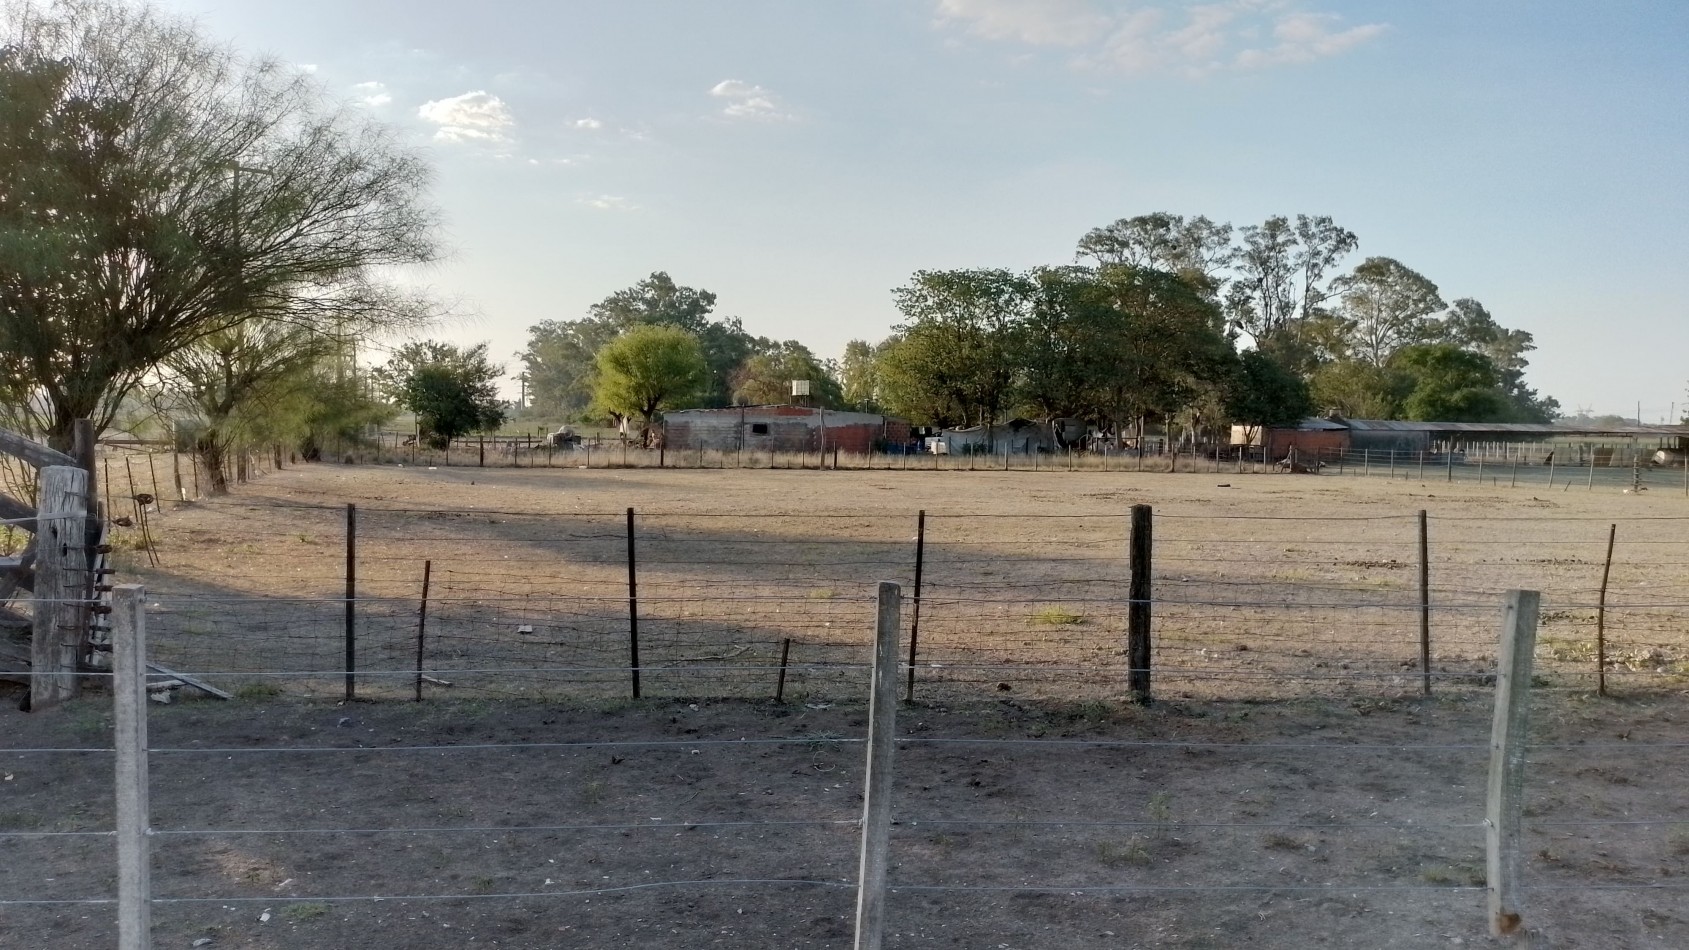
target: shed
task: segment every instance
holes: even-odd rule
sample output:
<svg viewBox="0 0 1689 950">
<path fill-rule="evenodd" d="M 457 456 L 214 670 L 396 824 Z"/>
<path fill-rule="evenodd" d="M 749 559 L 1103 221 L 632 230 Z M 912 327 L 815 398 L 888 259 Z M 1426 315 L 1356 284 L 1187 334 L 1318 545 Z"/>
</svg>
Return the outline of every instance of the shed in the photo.
<svg viewBox="0 0 1689 950">
<path fill-rule="evenodd" d="M 879 414 L 786 405 L 764 405 L 671 411 L 665 414 L 665 440 L 670 449 L 699 448 L 722 451 L 735 450 L 793 452 L 837 451 L 865 454 L 872 450 L 905 445 L 911 437 L 908 421 Z"/>
<path fill-rule="evenodd" d="M 1292 448 L 1300 455 L 1318 458 L 1338 456 L 1350 448 L 1350 429 L 1344 420 L 1313 417 L 1301 420 L 1295 427 L 1268 427 L 1233 425 L 1231 442 L 1235 446 L 1266 446 L 1266 458 L 1281 459 L 1290 455 Z"/>
<path fill-rule="evenodd" d="M 1050 425 L 1026 418 L 1015 418 L 1003 423 L 987 426 L 983 425 L 942 429 L 934 449 L 941 445 L 944 454 L 1028 454 L 1053 451 L 1056 444 L 1055 432 Z"/>
</svg>

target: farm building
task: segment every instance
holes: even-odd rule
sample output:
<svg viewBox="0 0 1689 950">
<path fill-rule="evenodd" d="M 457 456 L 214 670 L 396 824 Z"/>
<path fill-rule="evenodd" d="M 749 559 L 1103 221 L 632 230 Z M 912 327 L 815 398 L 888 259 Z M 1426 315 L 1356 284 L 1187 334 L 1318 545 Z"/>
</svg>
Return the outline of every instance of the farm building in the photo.
<svg viewBox="0 0 1689 950">
<path fill-rule="evenodd" d="M 1627 425 L 1585 426 L 1558 424 L 1425 422 L 1398 420 L 1361 420 L 1333 417 L 1304 419 L 1294 427 L 1233 427 L 1232 445 L 1265 446 L 1267 459 L 1286 458 L 1293 447 L 1299 455 L 1329 458 L 1342 453 L 1366 453 L 1411 456 L 1480 450 L 1495 454 L 1510 454 L 1508 447 L 1530 447 L 1511 450 L 1527 458 L 1552 453 L 1557 445 L 1571 449 L 1567 461 L 1593 460 L 1595 465 L 1626 464 L 1639 452 L 1648 456 L 1655 448 L 1680 457 L 1689 447 L 1689 425 Z"/>
<path fill-rule="evenodd" d="M 669 448 L 699 448 L 722 451 L 767 451 L 790 452 L 836 451 L 859 453 L 902 449 L 912 438 L 908 421 L 879 414 L 785 405 L 765 405 L 672 411 L 665 414 L 664 438 Z"/>
<path fill-rule="evenodd" d="M 1056 432 L 1051 425 L 1023 418 L 1016 418 L 1000 424 L 943 429 L 932 444 L 932 450 L 938 454 L 1027 454 L 1053 451 L 1057 445 Z"/>
</svg>

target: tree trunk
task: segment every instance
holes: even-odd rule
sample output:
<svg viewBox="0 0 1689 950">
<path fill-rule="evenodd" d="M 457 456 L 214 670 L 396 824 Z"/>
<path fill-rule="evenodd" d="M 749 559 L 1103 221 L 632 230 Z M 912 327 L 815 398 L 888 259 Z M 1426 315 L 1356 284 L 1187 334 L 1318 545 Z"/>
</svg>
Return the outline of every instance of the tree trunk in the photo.
<svg viewBox="0 0 1689 950">
<path fill-rule="evenodd" d="M 227 455 L 226 450 L 217 437 L 215 430 L 207 430 L 196 439 L 193 447 L 194 453 L 206 471 L 210 482 L 209 491 L 212 496 L 224 495 L 228 493 L 228 481 L 226 467 Z"/>
</svg>

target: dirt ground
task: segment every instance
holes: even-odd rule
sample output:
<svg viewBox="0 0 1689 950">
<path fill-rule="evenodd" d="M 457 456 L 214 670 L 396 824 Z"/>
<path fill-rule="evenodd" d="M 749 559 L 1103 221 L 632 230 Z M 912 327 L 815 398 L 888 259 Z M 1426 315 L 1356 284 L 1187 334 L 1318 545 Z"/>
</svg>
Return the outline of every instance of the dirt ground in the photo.
<svg viewBox="0 0 1689 950">
<path fill-rule="evenodd" d="M 1686 697 L 1682 673 L 1683 499 L 1297 477 L 1073 473 L 553 472 L 310 466 L 276 472 L 226 498 L 157 514 L 158 568 L 127 551 L 125 562 L 159 602 L 154 644 L 219 673 L 239 636 L 299 631 L 289 661 L 325 653 L 312 605 L 278 603 L 278 590 L 328 597 L 339 582 L 341 503 L 357 502 L 371 596 L 392 596 L 394 630 L 408 629 L 417 560 L 435 554 L 464 588 L 438 622 L 465 647 L 478 615 L 549 617 L 558 605 L 530 591 L 539 562 L 567 561 L 543 578 L 551 598 L 618 596 L 620 511 L 636 505 L 650 556 L 652 650 L 666 642 L 742 644 L 758 663 L 660 666 L 637 702 L 612 689 L 470 690 L 473 674 L 412 704 L 374 677 L 367 702 L 335 703 L 322 679 L 249 675 L 230 704 L 186 696 L 151 711 L 156 947 L 223 947 L 848 947 L 851 938 L 863 761 L 866 583 L 881 576 L 907 583 L 913 512 L 928 509 L 931 653 L 916 702 L 899 710 L 888 947 L 1485 947 L 1482 826 L 1490 710 L 1483 678 L 1501 588 L 1538 585 L 1564 617 L 1545 619 L 1527 789 L 1524 910 L 1532 947 L 1689 947 L 1689 816 L 1683 808 Z M 113 896 L 109 709 L 98 695 L 38 714 L 0 713 L 0 903 L 0 940 L 0 948 L 112 946 L 112 906 L 70 902 Z M 1120 624 L 1097 600 L 1120 595 L 1123 510 L 1137 502 L 1157 506 L 1158 597 L 1169 599 L 1155 705 L 1124 703 L 1119 677 L 1077 667 L 1114 664 Z M 1386 609 L 1412 599 L 1413 516 L 1429 508 L 1443 570 L 1437 692 L 1421 699 L 1406 642 L 1367 643 L 1415 626 Z M 1587 602 L 1611 522 L 1624 525 L 1612 591 L 1625 650 L 1659 650 L 1658 660 L 1613 664 L 1614 698 L 1595 699 L 1586 677 Z M 766 649 L 785 638 L 838 663 L 808 670 L 780 704 L 767 698 Z M 570 628 L 585 639 L 612 611 L 583 608 Z M 1052 625 L 1036 619 L 1049 607 L 1079 615 Z M 976 672 L 946 675 L 966 649 Z M 533 563 L 485 576 L 508 557 Z M 268 597 L 258 615 L 230 606 Z M 1258 604 L 1300 596 L 1281 612 Z"/>
</svg>

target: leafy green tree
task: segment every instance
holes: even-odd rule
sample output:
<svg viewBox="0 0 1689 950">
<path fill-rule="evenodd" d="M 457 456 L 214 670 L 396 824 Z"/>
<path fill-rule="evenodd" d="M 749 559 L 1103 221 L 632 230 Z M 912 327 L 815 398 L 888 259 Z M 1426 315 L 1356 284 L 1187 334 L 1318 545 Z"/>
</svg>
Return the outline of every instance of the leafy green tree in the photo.
<svg viewBox="0 0 1689 950">
<path fill-rule="evenodd" d="M 674 326 L 693 334 L 700 344 L 708 369 L 707 384 L 698 397 L 703 406 L 731 405 L 734 375 L 749 357 L 776 344 L 747 334 L 738 318 L 714 319 L 715 293 L 676 284 L 667 272 L 658 271 L 631 287 L 616 292 L 591 307 L 586 318 L 569 321 L 545 321 L 530 328 L 530 344 L 521 354 L 537 401 L 572 414 L 586 411 L 595 388 L 596 356 L 600 349 L 618 336 L 640 326 Z"/>
<path fill-rule="evenodd" d="M 1530 332 L 1503 328 L 1481 303 L 1471 298 L 1463 298 L 1455 301 L 1437 325 L 1432 342 L 1447 342 L 1488 358 L 1500 374 L 1502 390 L 1513 407 L 1514 421 L 1547 423 L 1559 416 L 1560 405 L 1556 399 L 1540 395 L 1524 382 L 1524 371 L 1529 364 L 1525 354 L 1535 350 L 1534 337 Z"/>
<path fill-rule="evenodd" d="M 228 459 L 265 442 L 294 441 L 306 433 L 304 411 L 314 381 L 309 373 L 317 364 L 342 350 L 342 341 L 317 333 L 313 328 L 257 318 L 202 338 L 168 356 L 160 366 L 158 388 L 180 408 L 190 410 L 194 415 L 192 450 L 209 475 L 209 489 L 214 496 L 228 492 Z"/>
<path fill-rule="evenodd" d="M 533 405 L 546 410 L 560 411 L 566 418 L 579 419 L 588 411 L 592 401 L 597 352 L 616 335 L 618 329 L 608 323 L 596 320 L 549 320 L 531 327 L 528 347 L 516 355 L 524 362 L 529 379 L 529 393 Z"/>
<path fill-rule="evenodd" d="M 1392 361 L 1392 368 L 1411 375 L 1414 386 L 1403 402 L 1402 410 L 1405 418 L 1423 421 L 1467 422 L 1512 422 L 1512 408 L 1501 388 L 1500 373 L 1488 358 L 1450 344 L 1424 344 L 1401 349 Z"/>
<path fill-rule="evenodd" d="M 597 355 L 597 371 L 594 404 L 605 412 L 625 418 L 639 417 L 641 425 L 641 443 L 651 445 L 653 420 L 660 411 L 684 407 L 710 386 L 710 369 L 700 342 L 692 333 L 677 325 L 648 325 L 634 327 L 604 346 Z"/>
<path fill-rule="evenodd" d="M 1358 246 L 1355 234 L 1337 225 L 1330 217 L 1298 215 L 1294 225 L 1285 216 L 1272 216 L 1259 226 L 1244 226 L 1239 231 L 1240 242 L 1232 259 L 1233 278 L 1224 299 L 1231 328 L 1249 335 L 1258 344 L 1266 342 L 1297 320 L 1308 318 L 1321 309 L 1332 293 L 1325 279 L 1338 262 Z"/>
<path fill-rule="evenodd" d="M 1106 371 L 1099 374 L 1093 386 L 1093 417 L 1121 430 L 1127 421 L 1136 421 L 1141 436 L 1147 418 L 1166 418 L 1196 402 L 1233 372 L 1236 355 L 1224 331 L 1224 317 L 1218 305 L 1194 286 L 1175 275 L 1162 271 L 1121 266 L 1103 268 L 1098 277 L 1114 311 L 1113 328 L 1099 344 L 1095 356 Z"/>
<path fill-rule="evenodd" d="M 1099 279 L 1097 271 L 1085 267 L 1038 268 L 1028 275 L 1031 303 L 1014 336 L 1020 374 L 1016 392 L 1029 414 L 1048 420 L 1060 417 L 1095 418 L 1098 414 L 1096 399 L 1099 383 L 1115 371 L 1111 361 L 1116 336 L 1127 328 L 1108 287 Z"/>
<path fill-rule="evenodd" d="M 1216 297 L 1225 282 L 1224 271 L 1236 254 L 1232 246 L 1233 227 L 1229 224 L 1217 224 L 1203 215 L 1191 219 L 1165 211 L 1129 218 L 1122 218 L 1109 225 L 1091 230 L 1079 241 L 1077 257 L 1093 259 L 1097 267 L 1121 265 L 1167 271 L 1189 281 Z"/>
<path fill-rule="evenodd" d="M 1315 410 L 1308 386 L 1299 376 L 1287 370 L 1270 356 L 1258 350 L 1249 350 L 1240 355 L 1236 375 L 1226 390 L 1224 405 L 1228 415 L 1233 421 L 1251 428 L 1286 426 L 1294 425 Z"/>
<path fill-rule="evenodd" d="M 423 203 L 428 167 L 361 111 L 331 106 L 310 78 L 269 61 L 248 61 L 200 36 L 191 24 L 118 0 L 83 0 L 61 3 L 11 2 L 0 20 L 0 416 L 62 448 L 68 445 L 76 418 L 88 417 L 101 428 L 154 366 L 194 342 L 260 317 L 328 331 L 348 320 L 376 324 L 410 320 L 411 307 L 393 315 L 374 278 L 383 266 L 432 260 L 434 213 Z"/>
<path fill-rule="evenodd" d="M 489 363 L 485 342 L 466 349 L 438 341 L 421 341 L 401 346 L 384 366 L 375 370 L 375 380 L 398 406 L 415 414 L 423 440 L 433 448 L 444 449 L 454 440 L 472 432 L 496 430 L 506 418 L 495 381 L 503 375 L 503 367 Z"/>
<path fill-rule="evenodd" d="M 880 412 L 882 404 L 880 389 L 878 364 L 887 344 L 872 345 L 862 340 L 853 340 L 847 343 L 839 368 L 838 376 L 844 405 L 857 411 Z"/>
<path fill-rule="evenodd" d="M 1438 331 L 1431 316 L 1445 306 L 1436 285 L 1422 275 L 1391 258 L 1371 257 L 1334 283 L 1340 295 L 1340 314 L 1350 339 L 1349 352 L 1377 367 L 1385 365 L 1398 348 L 1425 342 Z"/>
<path fill-rule="evenodd" d="M 917 271 L 909 283 L 893 291 L 895 301 L 906 319 L 877 365 L 888 409 L 923 423 L 948 426 L 995 423 L 1003 409 L 1014 404 L 1018 367 L 1014 335 L 1029 302 L 1029 286 L 1021 276 L 1002 270 L 960 270 L 952 271 Z"/>
<path fill-rule="evenodd" d="M 1390 367 L 1378 367 L 1364 361 L 1345 360 L 1322 365 L 1316 370 L 1309 383 L 1310 393 L 1318 411 L 1334 411 L 1346 417 L 1362 419 L 1394 419 L 1400 417 L 1402 404 L 1414 387 L 1413 379 L 1408 375 Z"/>
<path fill-rule="evenodd" d="M 838 380 L 807 347 L 793 339 L 772 346 L 747 358 L 734 375 L 733 400 L 740 405 L 763 405 L 791 403 L 795 401 L 791 393 L 791 382 L 798 380 L 810 381 L 810 395 L 803 404 L 827 408 L 841 408 L 845 400 Z"/>
</svg>

